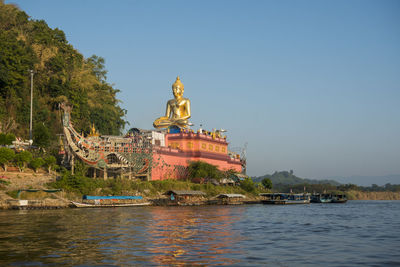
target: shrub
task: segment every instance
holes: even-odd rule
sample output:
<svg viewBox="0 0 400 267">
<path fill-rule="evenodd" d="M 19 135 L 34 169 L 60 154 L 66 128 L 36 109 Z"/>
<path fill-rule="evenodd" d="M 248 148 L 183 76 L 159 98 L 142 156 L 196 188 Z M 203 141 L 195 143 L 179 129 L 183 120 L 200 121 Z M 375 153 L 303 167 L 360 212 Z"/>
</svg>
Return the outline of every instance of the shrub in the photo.
<svg viewBox="0 0 400 267">
<path fill-rule="evenodd" d="M 86 194 L 93 194 L 97 188 L 101 188 L 105 186 L 104 180 L 89 178 L 78 174 L 73 176 L 70 171 L 64 171 L 61 176 L 56 182 L 50 183 L 51 187 L 58 188 L 71 192 L 79 193 L 83 195 Z"/>
<path fill-rule="evenodd" d="M 7 167 L 9 163 L 10 162 L 14 159 L 15 155 L 14 151 L 13 150 L 8 148 L 3 147 L 1 148 L 0 149 L 0 164 L 2 164 L 4 168 L 5 171 L 7 171 Z"/>
<path fill-rule="evenodd" d="M 44 165 L 45 161 L 40 157 L 36 158 L 35 158 L 30 161 L 30 165 L 34 170 L 36 173 L 38 169 Z"/>
<path fill-rule="evenodd" d="M 51 173 L 51 170 L 56 168 L 56 158 L 53 156 L 51 155 L 44 158 L 44 164 L 47 168 L 48 169 L 48 173 Z"/>
<path fill-rule="evenodd" d="M 194 178 L 204 178 L 220 180 L 223 176 L 223 172 L 222 172 L 214 165 L 201 161 L 191 161 L 188 167 L 188 172 L 189 178 L 193 179 Z"/>
<path fill-rule="evenodd" d="M 23 151 L 17 154 L 16 153 L 15 160 L 16 164 L 21 172 L 23 171 L 27 164 L 28 163 L 32 160 L 32 154 L 28 151 Z"/>
<path fill-rule="evenodd" d="M 255 193 L 256 191 L 256 187 L 252 179 L 250 178 L 246 178 L 240 182 L 240 187 L 247 192 L 251 193 Z"/>
</svg>

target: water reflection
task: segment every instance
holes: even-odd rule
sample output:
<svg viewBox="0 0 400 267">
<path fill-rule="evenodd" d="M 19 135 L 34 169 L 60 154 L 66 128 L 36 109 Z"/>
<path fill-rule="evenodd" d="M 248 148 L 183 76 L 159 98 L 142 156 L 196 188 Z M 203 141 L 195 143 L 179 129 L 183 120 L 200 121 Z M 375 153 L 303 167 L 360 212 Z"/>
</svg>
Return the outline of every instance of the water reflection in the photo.
<svg viewBox="0 0 400 267">
<path fill-rule="evenodd" d="M 241 253 L 239 247 L 236 251 L 231 251 L 242 238 L 238 232 L 232 229 L 233 224 L 240 219 L 243 212 L 243 207 L 238 207 L 228 208 L 225 206 L 211 209 L 206 207 L 185 207 L 155 208 L 151 209 L 152 223 L 148 225 L 147 232 L 152 244 L 148 247 L 148 251 L 153 255 L 152 260 L 155 265 L 185 265 L 226 264 L 230 265 L 240 262 L 228 256 L 233 253 Z"/>
<path fill-rule="evenodd" d="M 121 265 L 141 264 L 166 265 L 201 265 L 214 263 L 223 264 L 231 264 L 239 262 L 229 257 L 230 253 L 240 253 L 238 249 L 232 250 L 241 238 L 239 232 L 232 229 L 233 223 L 239 220 L 243 211 L 242 207 L 229 208 L 225 207 L 148 207 L 138 208 L 71 210 L 35 211 L 0 211 L 0 264 L 13 265 L 34 265 L 49 264 L 82 265 L 112 264 Z"/>
<path fill-rule="evenodd" d="M 363 202 L 352 201 L 343 205 L 324 205 L 280 206 L 258 205 L 231 206 L 177 207 L 147 207 L 104 209 L 89 209 L 9 211 L 0 211 L 0 266 L 37 266 L 44 265 L 91 266 L 95 265 L 108 266 L 224 265 L 247 266 L 293 266 L 297 265 L 310 266 L 352 266 L 357 264 L 361 266 L 400 266 L 400 254 L 398 248 L 400 244 L 400 201 L 386 202 L 371 201 Z"/>
</svg>

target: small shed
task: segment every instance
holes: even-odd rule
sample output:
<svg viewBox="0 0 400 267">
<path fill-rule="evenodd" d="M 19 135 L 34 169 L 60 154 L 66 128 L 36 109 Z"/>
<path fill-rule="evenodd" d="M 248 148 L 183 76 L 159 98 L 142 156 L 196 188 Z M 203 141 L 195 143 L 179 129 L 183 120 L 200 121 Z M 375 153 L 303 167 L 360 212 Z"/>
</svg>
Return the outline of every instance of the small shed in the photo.
<svg viewBox="0 0 400 267">
<path fill-rule="evenodd" d="M 240 194 L 221 194 L 217 196 L 218 201 L 219 199 L 219 204 L 243 204 L 244 197 L 245 198 L 246 198 L 244 195 Z"/>
<path fill-rule="evenodd" d="M 166 192 L 165 191 L 164 195 L 169 196 L 169 200 L 176 203 L 181 204 L 194 205 L 203 203 L 206 195 L 205 193 L 201 191 L 185 190 L 170 190 Z"/>
</svg>

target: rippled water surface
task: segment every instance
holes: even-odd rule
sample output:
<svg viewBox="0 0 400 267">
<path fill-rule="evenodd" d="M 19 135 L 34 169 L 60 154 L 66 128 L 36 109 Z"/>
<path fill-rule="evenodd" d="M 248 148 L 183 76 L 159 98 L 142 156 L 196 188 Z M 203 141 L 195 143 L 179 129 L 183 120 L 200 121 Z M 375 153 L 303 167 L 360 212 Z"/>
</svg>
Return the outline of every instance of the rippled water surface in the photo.
<svg viewBox="0 0 400 267">
<path fill-rule="evenodd" d="M 235 206 L 167 207 L 140 207 L 97 209 L 36 210 L 22 211 L 0 211 L 0 265 L 16 266 L 65 265 L 78 265 L 82 266 L 105 265 L 109 266 L 146 265 L 220 265 L 255 266 L 400 266 L 400 201 L 350 201 L 345 204 L 318 204 L 287 206 L 257 205 Z"/>
</svg>

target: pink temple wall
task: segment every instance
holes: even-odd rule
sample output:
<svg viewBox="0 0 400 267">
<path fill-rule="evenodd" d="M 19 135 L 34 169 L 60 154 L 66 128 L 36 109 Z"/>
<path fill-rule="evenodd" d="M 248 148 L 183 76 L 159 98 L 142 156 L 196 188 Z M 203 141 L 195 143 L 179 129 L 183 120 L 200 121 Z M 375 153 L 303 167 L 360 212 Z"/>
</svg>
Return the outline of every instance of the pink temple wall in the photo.
<svg viewBox="0 0 400 267">
<path fill-rule="evenodd" d="M 187 167 L 191 161 L 203 161 L 216 166 L 221 170 L 225 171 L 231 169 L 241 173 L 242 167 L 240 159 L 230 159 L 228 156 L 215 159 L 209 157 L 213 155 L 207 155 L 207 157 L 202 156 L 201 154 L 197 156 L 190 156 L 177 149 L 165 148 L 159 148 L 153 155 L 153 162 L 152 175 L 151 180 L 178 179 L 182 179 L 186 177 L 186 174 L 183 168 L 175 167 L 178 166 L 182 166 Z"/>
</svg>

